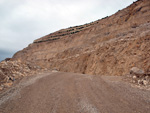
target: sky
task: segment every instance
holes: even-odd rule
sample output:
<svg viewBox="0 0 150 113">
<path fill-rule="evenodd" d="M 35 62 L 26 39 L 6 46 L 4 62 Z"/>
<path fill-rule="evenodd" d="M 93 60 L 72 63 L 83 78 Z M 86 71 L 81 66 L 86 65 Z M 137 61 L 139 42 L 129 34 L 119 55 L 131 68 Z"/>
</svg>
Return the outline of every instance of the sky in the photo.
<svg viewBox="0 0 150 113">
<path fill-rule="evenodd" d="M 82 0 L 0 0 L 0 61 L 6 58 L 11 57 L 16 52 L 26 47 L 36 39 L 61 29 L 73 26 L 80 25 L 94 21 L 113 14 L 119 10 L 120 10 L 126 7 L 132 3 L 137 0 Z"/>
</svg>

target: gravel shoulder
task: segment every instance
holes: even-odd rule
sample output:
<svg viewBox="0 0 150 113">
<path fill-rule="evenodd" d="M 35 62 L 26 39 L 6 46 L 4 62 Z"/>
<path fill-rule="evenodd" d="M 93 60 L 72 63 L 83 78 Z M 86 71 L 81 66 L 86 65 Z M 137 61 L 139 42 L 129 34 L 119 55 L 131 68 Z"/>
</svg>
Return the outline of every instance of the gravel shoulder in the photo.
<svg viewBox="0 0 150 113">
<path fill-rule="evenodd" d="M 0 113 L 132 113 L 148 113 L 150 110 L 150 90 L 141 89 L 132 86 L 128 83 L 123 81 L 122 77 L 110 76 L 102 76 L 88 75 L 72 73 L 54 72 L 47 72 L 39 75 L 23 78 L 20 82 L 9 89 L 0 94 Z"/>
</svg>

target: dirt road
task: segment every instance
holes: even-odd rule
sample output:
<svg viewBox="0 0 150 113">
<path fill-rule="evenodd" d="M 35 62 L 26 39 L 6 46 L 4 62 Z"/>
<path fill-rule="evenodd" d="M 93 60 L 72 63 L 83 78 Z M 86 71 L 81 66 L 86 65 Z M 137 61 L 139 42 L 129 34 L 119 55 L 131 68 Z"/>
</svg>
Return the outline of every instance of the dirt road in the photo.
<svg viewBox="0 0 150 113">
<path fill-rule="evenodd" d="M 123 82 L 120 77 L 116 77 L 102 76 L 103 77 L 98 76 L 86 75 L 70 73 L 54 72 L 56 73 L 47 73 L 35 76 L 24 78 L 19 84 L 4 92 L 0 94 L 0 113 L 150 113 L 150 91 L 146 90 L 142 90 L 137 88 L 132 87 L 127 83 Z"/>
</svg>

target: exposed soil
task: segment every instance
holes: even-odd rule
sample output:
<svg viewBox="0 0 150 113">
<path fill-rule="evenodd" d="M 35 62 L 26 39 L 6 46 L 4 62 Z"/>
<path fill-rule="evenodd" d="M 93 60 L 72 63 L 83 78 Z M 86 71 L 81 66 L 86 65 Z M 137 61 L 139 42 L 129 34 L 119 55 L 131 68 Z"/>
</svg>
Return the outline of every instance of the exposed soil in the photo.
<svg viewBox="0 0 150 113">
<path fill-rule="evenodd" d="M 68 72 L 83 73 L 95 75 L 116 75 L 120 76 L 128 73 L 132 67 L 137 67 L 146 71 L 150 71 L 150 55 L 150 11 L 150 0 L 139 0 L 126 8 L 108 17 L 86 24 L 80 26 L 70 27 L 66 29 L 62 29 L 53 33 L 47 35 L 34 41 L 34 42 L 24 49 L 16 53 L 13 57 L 14 61 L 19 59 L 24 62 L 30 62 L 40 66 L 45 67 L 49 69 L 58 69 L 59 71 Z"/>
<path fill-rule="evenodd" d="M 148 85 L 150 84 L 150 44 L 150 0 L 138 0 L 126 8 L 110 16 L 94 22 L 57 31 L 36 40 L 27 47 L 15 54 L 12 59 L 7 59 L 0 63 L 0 91 L 0 113 L 149 113 L 150 109 L 150 90 Z M 129 78 L 123 80 L 123 75 L 127 75 L 134 66 L 142 70 L 143 74 L 135 74 Z M 38 74 L 35 76 L 27 76 L 48 70 L 55 70 L 52 72 L 46 72 L 42 74 Z M 73 73 L 63 73 L 65 72 L 75 72 Z M 137 83 L 140 87 L 135 87 Z M 64 72 L 56 72 L 60 70 Z M 98 76 L 100 75 L 108 75 L 106 76 Z M 132 85 L 127 82 L 134 83 Z M 75 74 L 77 73 L 84 73 L 82 74 Z M 112 75 L 119 75 L 115 76 Z"/>
<path fill-rule="evenodd" d="M 104 76 L 86 75 L 73 73 L 53 72 L 45 73 L 36 76 L 26 77 L 21 80 L 19 84 L 18 84 L 6 91 L 0 94 L 0 113 L 148 113 L 150 110 L 150 90 L 142 90 L 135 87 L 130 87 L 132 86 L 122 80 L 122 77 L 108 76 Z"/>
</svg>

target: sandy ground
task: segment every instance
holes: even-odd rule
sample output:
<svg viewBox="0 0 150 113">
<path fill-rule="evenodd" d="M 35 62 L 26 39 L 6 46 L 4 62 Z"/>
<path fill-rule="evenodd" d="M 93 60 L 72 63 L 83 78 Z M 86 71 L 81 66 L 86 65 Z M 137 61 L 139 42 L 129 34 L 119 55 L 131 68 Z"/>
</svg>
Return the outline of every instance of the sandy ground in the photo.
<svg viewBox="0 0 150 113">
<path fill-rule="evenodd" d="M 140 89 L 135 87 L 131 87 L 131 85 L 123 81 L 121 77 L 107 76 L 101 76 L 87 75 L 71 73 L 56 72 L 46 73 L 24 78 L 17 84 L 11 88 L 4 92 L 0 93 L 0 113 L 150 113 L 150 91 L 148 90 Z"/>
</svg>

